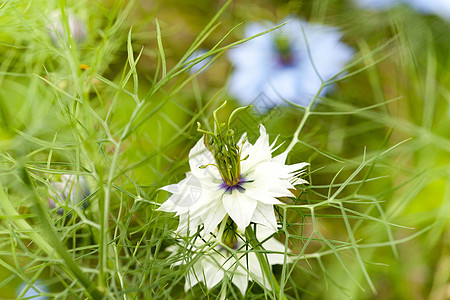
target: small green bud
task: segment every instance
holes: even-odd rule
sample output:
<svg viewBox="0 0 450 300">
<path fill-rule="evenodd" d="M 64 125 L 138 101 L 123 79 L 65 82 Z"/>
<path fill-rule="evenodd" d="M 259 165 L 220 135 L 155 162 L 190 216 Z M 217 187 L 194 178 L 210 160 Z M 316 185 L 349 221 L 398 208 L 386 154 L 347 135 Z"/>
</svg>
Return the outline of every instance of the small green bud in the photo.
<svg viewBox="0 0 450 300">
<path fill-rule="evenodd" d="M 237 245 L 237 232 L 236 234 L 237 227 L 235 223 L 234 223 L 229 217 L 227 221 L 227 225 L 223 233 L 222 240 L 222 241 L 226 246 L 230 248 L 235 249 Z"/>
</svg>

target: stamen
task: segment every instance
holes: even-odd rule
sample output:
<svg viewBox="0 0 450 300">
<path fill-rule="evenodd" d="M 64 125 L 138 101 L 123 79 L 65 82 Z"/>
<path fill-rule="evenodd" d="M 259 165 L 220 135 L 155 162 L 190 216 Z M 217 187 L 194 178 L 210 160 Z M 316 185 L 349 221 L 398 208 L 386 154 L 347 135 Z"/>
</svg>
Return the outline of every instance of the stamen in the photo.
<svg viewBox="0 0 450 300">
<path fill-rule="evenodd" d="M 227 193 L 231 194 L 234 190 L 238 190 L 239 192 L 244 193 L 246 189 L 242 186 L 246 183 L 249 183 L 255 181 L 253 180 L 247 180 L 243 177 L 241 176 L 238 182 L 234 184 L 231 184 L 231 185 L 226 182 L 225 181 L 221 183 L 220 187 L 225 190 L 225 193 Z"/>
</svg>

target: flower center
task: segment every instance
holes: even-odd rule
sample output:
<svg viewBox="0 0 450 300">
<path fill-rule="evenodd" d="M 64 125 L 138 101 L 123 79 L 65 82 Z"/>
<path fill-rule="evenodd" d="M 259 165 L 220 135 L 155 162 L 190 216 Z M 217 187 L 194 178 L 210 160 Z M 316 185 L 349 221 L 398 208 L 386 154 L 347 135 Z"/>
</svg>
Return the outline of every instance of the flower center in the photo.
<svg viewBox="0 0 450 300">
<path fill-rule="evenodd" d="M 219 187 L 225 190 L 225 193 L 229 193 L 230 194 L 235 190 L 237 190 L 242 193 L 245 192 L 245 188 L 242 186 L 246 183 L 253 182 L 253 180 L 248 180 L 245 178 L 241 176 L 240 175 L 239 181 L 236 183 L 231 185 L 224 180 Z"/>
<path fill-rule="evenodd" d="M 234 132 L 230 129 L 224 133 L 221 133 L 209 138 L 205 134 L 205 145 L 209 151 L 213 154 L 215 160 L 215 164 L 221 176 L 224 183 L 225 184 L 230 187 L 239 185 L 241 177 L 240 155 L 241 153 L 240 148 L 234 141 Z"/>
<path fill-rule="evenodd" d="M 278 35 L 275 39 L 275 47 L 278 55 L 277 60 L 278 64 L 285 67 L 294 65 L 295 61 L 294 55 L 293 55 L 291 43 L 289 39 L 289 38 L 284 35 Z"/>
</svg>

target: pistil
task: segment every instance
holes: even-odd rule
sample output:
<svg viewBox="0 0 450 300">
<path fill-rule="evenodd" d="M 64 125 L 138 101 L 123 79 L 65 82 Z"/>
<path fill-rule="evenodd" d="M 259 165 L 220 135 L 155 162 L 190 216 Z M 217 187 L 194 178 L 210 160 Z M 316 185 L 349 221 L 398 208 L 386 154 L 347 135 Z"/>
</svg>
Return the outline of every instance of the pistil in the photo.
<svg viewBox="0 0 450 300">
<path fill-rule="evenodd" d="M 242 186 L 243 180 L 242 182 L 241 166 L 240 162 L 246 158 L 241 159 L 241 150 L 242 150 L 235 140 L 235 132 L 230 128 L 230 124 L 234 115 L 238 112 L 252 106 L 238 108 L 231 113 L 227 124 L 221 123 L 218 120 L 217 115 L 217 111 L 221 109 L 226 104 L 226 100 L 220 107 L 213 112 L 215 124 L 214 125 L 214 132 L 205 131 L 200 129 L 200 123 L 198 130 L 199 131 L 204 133 L 204 143 L 206 147 L 213 155 L 215 162 L 214 166 L 217 167 L 223 181 L 223 188 L 230 192 L 235 189 L 237 189 L 241 192 L 245 190 Z"/>
</svg>

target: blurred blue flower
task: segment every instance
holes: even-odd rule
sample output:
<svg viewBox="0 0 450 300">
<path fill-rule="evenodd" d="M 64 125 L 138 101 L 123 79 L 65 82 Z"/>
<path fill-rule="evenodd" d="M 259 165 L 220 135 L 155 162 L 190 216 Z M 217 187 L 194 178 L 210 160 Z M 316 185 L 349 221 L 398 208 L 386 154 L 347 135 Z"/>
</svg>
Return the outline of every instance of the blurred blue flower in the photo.
<svg viewBox="0 0 450 300">
<path fill-rule="evenodd" d="M 417 11 L 421 13 L 428 14 L 434 14 L 446 19 L 450 20 L 450 0 L 353 0 L 359 5 L 364 8 L 369 9 L 381 10 L 382 9 L 388 9 L 402 3 L 406 4 L 410 6 Z"/>
<path fill-rule="evenodd" d="M 192 65 L 189 71 L 189 74 L 193 74 L 196 73 L 206 66 L 211 60 L 211 56 L 209 56 Z M 190 55 L 186 61 L 186 64 L 190 64 L 190 63 L 206 54 L 209 51 L 205 49 L 199 49 L 195 51 L 194 51 L 192 55 Z"/>
<path fill-rule="evenodd" d="M 53 188 L 49 190 L 49 197 L 48 201 L 51 208 L 59 208 L 57 211 L 58 214 L 63 215 L 64 213 L 64 206 L 69 205 L 78 205 L 83 202 L 82 206 L 85 210 L 89 204 L 89 201 L 82 201 L 91 194 L 89 186 L 85 178 L 82 176 L 63 174 L 61 177 L 61 181 L 52 181 L 51 184 Z"/>
<path fill-rule="evenodd" d="M 30 286 L 24 282 L 17 287 L 16 292 L 16 297 L 19 299 L 25 299 L 42 300 L 46 300 L 50 298 L 46 296 L 41 296 L 41 293 L 48 293 L 49 291 L 48 286 L 47 286 L 43 284 L 38 280 L 37 280 Z M 28 289 L 23 295 L 21 294 L 27 289 Z M 20 298 L 18 297 L 21 296 Z"/>
<path fill-rule="evenodd" d="M 367 9 L 381 10 L 382 9 L 388 9 L 402 3 L 403 0 L 353 0 L 360 6 Z"/>
<path fill-rule="evenodd" d="M 350 60 L 354 52 L 350 47 L 340 41 L 342 35 L 336 28 L 319 24 L 310 24 L 297 19 L 293 19 L 283 26 L 275 30 L 244 43 L 229 51 L 229 58 L 234 67 L 234 71 L 231 76 L 229 86 L 229 93 L 234 97 L 245 104 L 253 103 L 258 109 L 265 110 L 284 102 L 283 99 L 306 106 L 320 89 L 322 80 L 327 81 L 340 72 Z M 270 23 L 250 23 L 245 30 L 245 36 L 249 37 L 275 27 Z M 319 93 L 323 95 L 330 89 L 329 85 Z"/>
</svg>

